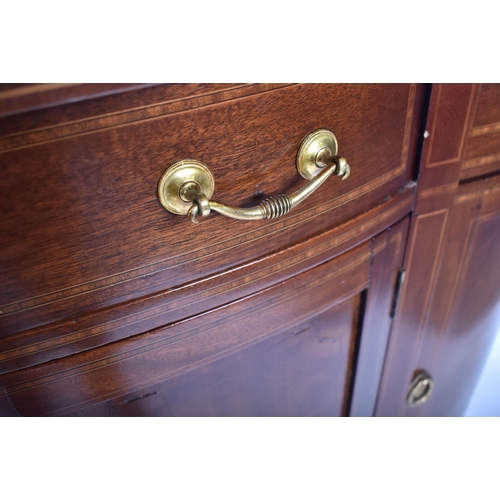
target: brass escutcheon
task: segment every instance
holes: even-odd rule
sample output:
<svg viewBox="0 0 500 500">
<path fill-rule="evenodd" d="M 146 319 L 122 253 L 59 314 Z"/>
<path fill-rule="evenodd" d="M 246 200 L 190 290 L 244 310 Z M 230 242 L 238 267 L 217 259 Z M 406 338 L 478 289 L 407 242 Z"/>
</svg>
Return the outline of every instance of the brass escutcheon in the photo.
<svg viewBox="0 0 500 500">
<path fill-rule="evenodd" d="M 422 404 L 426 402 L 429 398 L 434 388 L 434 381 L 430 374 L 424 371 L 422 371 L 416 375 L 412 381 L 410 389 L 407 395 L 406 401 L 409 407 L 413 408 Z"/>
</svg>

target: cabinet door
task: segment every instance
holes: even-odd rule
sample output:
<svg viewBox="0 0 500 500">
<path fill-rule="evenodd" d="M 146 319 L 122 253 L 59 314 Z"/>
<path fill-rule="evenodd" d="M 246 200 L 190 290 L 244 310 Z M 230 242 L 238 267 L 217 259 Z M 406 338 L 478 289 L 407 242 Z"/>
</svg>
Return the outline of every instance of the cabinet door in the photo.
<svg viewBox="0 0 500 500">
<path fill-rule="evenodd" d="M 419 218 L 413 228 L 410 241 L 407 285 L 404 290 L 399 313 L 394 325 L 377 411 L 378 415 L 439 416 L 459 416 L 463 414 L 477 382 L 500 323 L 500 176 L 459 185 L 450 212 L 440 210 Z M 427 371 L 434 380 L 434 389 L 427 401 L 418 406 L 409 408 L 406 399 L 411 382 L 420 371 Z M 442 228 L 440 238 L 435 238 L 436 226 Z"/>
<path fill-rule="evenodd" d="M 260 292 L 180 322 L 163 327 L 134 339 L 119 342 L 50 363 L 5 375 L 1 381 L 10 405 L 21 415 L 202 416 L 334 416 L 372 413 L 390 325 L 390 312 L 394 286 L 402 256 L 407 226 L 406 219 L 376 237 L 325 263 Z"/>
</svg>

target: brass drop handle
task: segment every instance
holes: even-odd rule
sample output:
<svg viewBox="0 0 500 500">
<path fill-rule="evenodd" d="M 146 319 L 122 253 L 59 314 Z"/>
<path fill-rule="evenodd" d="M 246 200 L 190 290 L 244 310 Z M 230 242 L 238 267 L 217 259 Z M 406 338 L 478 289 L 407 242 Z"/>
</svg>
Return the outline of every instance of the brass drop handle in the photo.
<svg viewBox="0 0 500 500">
<path fill-rule="evenodd" d="M 409 407 L 415 407 L 420 405 L 426 402 L 429 398 L 434 388 L 434 381 L 431 375 L 425 371 L 421 371 L 412 380 L 410 389 L 407 395 L 406 401 Z"/>
<path fill-rule="evenodd" d="M 350 175 L 351 170 L 345 158 L 337 154 L 338 146 L 337 140 L 332 132 L 326 129 L 320 129 L 308 135 L 302 142 L 297 153 L 296 164 L 298 171 L 303 178 L 309 179 L 308 183 L 291 195 L 282 194 L 265 199 L 259 205 L 249 208 L 232 207 L 210 199 L 214 191 L 214 178 L 208 167 L 199 160 L 183 160 L 174 164 L 166 170 L 160 179 L 158 186 L 158 196 L 163 207 L 170 212 L 179 215 L 188 215 L 191 221 L 197 223 L 196 215 L 205 216 L 212 210 L 235 219 L 246 220 L 271 219 L 284 215 L 310 195 L 333 174 L 340 176 L 343 181 Z"/>
</svg>

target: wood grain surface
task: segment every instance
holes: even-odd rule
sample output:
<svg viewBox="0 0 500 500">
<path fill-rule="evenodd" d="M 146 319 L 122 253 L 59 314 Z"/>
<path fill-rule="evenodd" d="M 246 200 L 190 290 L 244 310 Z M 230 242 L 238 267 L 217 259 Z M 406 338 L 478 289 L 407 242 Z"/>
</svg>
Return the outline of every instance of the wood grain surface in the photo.
<svg viewBox="0 0 500 500">
<path fill-rule="evenodd" d="M 500 173 L 500 84 L 482 84 L 478 86 L 474 109 L 473 126 L 468 132 L 465 155 L 460 176 L 463 179 L 470 179 L 493 174 Z"/>
<path fill-rule="evenodd" d="M 7 85 L 0 88 L 0 236 L 0 415 L 7 416 L 314 416 L 351 415 L 412 416 L 462 415 L 500 323 L 500 148 L 500 86 L 496 84 L 373 85 L 259 84 L 216 84 L 84 86 L 71 84 Z M 253 206 L 269 195 L 293 192 L 305 183 L 296 173 L 295 156 L 302 139 L 316 128 L 331 128 L 353 170 L 348 180 L 331 179 L 291 213 L 277 220 L 242 222 L 211 214 L 197 225 L 163 210 L 156 196 L 157 182 L 165 168 L 181 159 L 196 158 L 208 164 L 215 177 L 215 200 L 235 206 Z M 424 369 L 435 379 L 435 391 L 424 405 L 409 409 L 405 400 L 413 376 Z M 406 278 L 398 291 L 398 276 L 403 270 Z"/>
<path fill-rule="evenodd" d="M 488 177 L 472 182 L 463 176 L 467 148 L 461 146 L 471 135 L 477 120 L 475 114 L 481 85 L 435 85 L 433 89 L 427 126 L 430 137 L 425 141 L 417 193 L 417 201 L 411 224 L 405 262 L 407 273 L 398 315 L 393 325 L 376 412 L 379 416 L 459 416 L 464 412 L 500 323 L 499 259 L 500 253 L 499 227 L 500 199 L 498 188 L 500 180 L 498 176 Z M 412 378 L 421 370 L 429 372 L 435 381 L 435 389 L 429 400 L 421 406 L 409 408 L 405 402 Z M 451 140 L 437 140 L 441 135 L 454 134 L 461 141 L 454 146 Z M 433 163 L 433 158 L 442 158 L 439 164 Z M 461 120 L 457 122 L 459 109 Z"/>
<path fill-rule="evenodd" d="M 390 257 L 402 252 L 407 224 L 403 223 L 321 265 L 242 299 L 185 320 L 165 326 L 130 339 L 1 376 L 0 381 L 6 400 L 3 412 L 15 411 L 20 415 L 132 416 L 137 415 L 208 416 L 264 415 L 325 416 L 349 414 L 360 342 L 362 351 L 375 347 L 380 352 L 384 352 L 390 324 L 386 319 L 379 327 L 379 339 L 369 338 L 370 347 L 363 347 L 364 338 L 361 331 L 365 313 L 366 291 L 371 286 L 372 266 L 381 266 L 394 278 L 398 265 Z M 369 309 L 380 308 L 380 298 L 393 290 L 392 279 L 377 284 L 377 290 L 368 296 Z M 386 300 L 376 316 L 389 318 L 391 304 Z M 368 415 L 374 408 L 366 408 Z"/>
<path fill-rule="evenodd" d="M 414 202 L 415 184 L 411 182 L 405 188 L 386 201 L 354 219 L 260 259 L 232 268 L 221 274 L 215 274 L 204 279 L 186 284 L 164 292 L 152 294 L 109 308 L 97 309 L 73 319 L 65 320 L 11 335 L 0 341 L 0 373 L 8 372 L 66 356 L 139 334 L 165 324 L 175 322 L 267 288 L 324 262 L 361 243 L 370 239 L 408 214 Z"/>
<path fill-rule="evenodd" d="M 372 263 L 369 288 L 367 290 L 367 302 L 361 330 L 360 348 L 356 365 L 355 382 L 349 416 L 372 416 L 375 410 L 381 375 L 384 365 L 390 330 L 395 312 L 398 287 L 397 281 L 403 265 L 403 260 L 409 222 L 409 217 L 407 217 L 376 238 L 380 241 L 385 238 L 386 250 L 374 256 Z"/>
<path fill-rule="evenodd" d="M 223 83 L 213 84 L 192 83 L 188 84 L 145 85 L 134 90 L 129 88 L 127 92 L 116 92 L 106 96 L 86 95 L 87 99 L 67 103 L 59 96 L 56 105 L 12 115 L 0 119 L 0 135 L 10 138 L 3 144 L 12 145 L 36 142 L 36 137 L 44 137 L 43 133 L 50 131 L 53 136 L 64 136 L 69 131 L 83 127 L 89 121 L 89 127 L 95 129 L 97 124 L 132 122 L 139 117 L 151 117 L 195 108 L 287 86 L 286 84 L 235 84 Z"/>
<path fill-rule="evenodd" d="M 49 128 L 6 138 L 10 145 L 0 156 L 5 177 L 2 183 L 1 256 L 0 328 L 3 337 L 64 320 L 77 321 L 82 314 L 166 291 L 252 261 L 342 223 L 380 203 L 407 183 L 412 174 L 422 88 L 408 85 L 299 85 L 279 87 L 223 102 L 199 102 L 194 109 L 157 115 L 151 106 L 136 116 L 136 109 L 124 112 L 132 115 L 119 125 L 115 115 L 59 125 L 62 135 Z M 171 215 L 160 206 L 156 197 L 156 185 L 163 171 L 176 160 L 192 157 L 202 159 L 213 171 L 216 181 L 215 200 L 242 207 L 259 203 L 264 195 L 292 192 L 304 183 L 295 170 L 295 155 L 302 138 L 316 128 L 327 127 L 336 132 L 341 152 L 347 156 L 355 172 L 342 184 L 335 179 L 282 219 L 244 223 L 213 214 L 196 227 L 185 218 Z"/>
<path fill-rule="evenodd" d="M 59 84 L 49 83 L 47 84 L 30 84 L 4 85 L 0 86 L 0 117 L 10 116 L 19 113 L 24 113 L 38 109 L 44 109 L 48 107 L 64 104 L 71 102 L 82 101 L 99 97 L 135 90 L 152 86 L 152 84 L 83 84 L 65 83 Z"/>
</svg>

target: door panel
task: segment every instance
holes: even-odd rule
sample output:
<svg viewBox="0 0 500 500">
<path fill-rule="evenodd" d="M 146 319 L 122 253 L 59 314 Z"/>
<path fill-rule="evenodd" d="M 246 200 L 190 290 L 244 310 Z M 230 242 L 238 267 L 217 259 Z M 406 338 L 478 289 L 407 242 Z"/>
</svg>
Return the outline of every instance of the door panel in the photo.
<svg viewBox="0 0 500 500">
<path fill-rule="evenodd" d="M 173 384 L 157 394 L 130 402 L 128 398 L 111 406 L 111 414 L 131 416 L 148 414 L 178 416 L 338 416 L 342 414 L 348 360 L 351 341 L 355 335 L 359 311 L 359 293 L 322 312 L 316 316 L 226 357 L 218 362 L 203 366 L 185 375 L 172 379 Z"/>
<path fill-rule="evenodd" d="M 391 299 L 406 237 L 407 219 L 372 239 L 321 265 L 245 298 L 135 337 L 54 361 L 1 376 L 0 382 L 11 409 L 22 415 L 97 415 L 248 416 L 333 416 L 348 415 L 352 404 L 356 403 L 356 414 L 372 415 L 374 399 L 368 396 L 377 387 L 390 324 Z M 376 354 L 369 370 L 365 368 L 357 375 L 357 357 L 371 351 Z M 368 397 L 364 407 L 358 403 Z"/>
<path fill-rule="evenodd" d="M 441 259 L 430 277 L 426 271 L 425 258 L 438 260 L 439 255 L 426 251 L 426 246 L 432 246 L 437 242 L 423 233 L 414 236 L 420 240 L 421 254 L 409 262 L 409 273 L 423 275 L 422 283 L 428 282 L 420 293 L 433 298 L 429 303 L 425 317 L 419 321 L 421 335 L 407 335 L 408 323 L 417 290 L 414 279 L 405 292 L 401 306 L 406 314 L 394 326 L 376 415 L 439 416 L 459 416 L 464 413 L 500 324 L 500 251 L 500 176 L 459 185 L 449 219 L 449 224 L 443 228 Z M 427 371 L 434 378 L 435 388 L 428 401 L 420 406 L 409 408 L 405 402 L 411 379 L 421 370 Z"/>
</svg>

